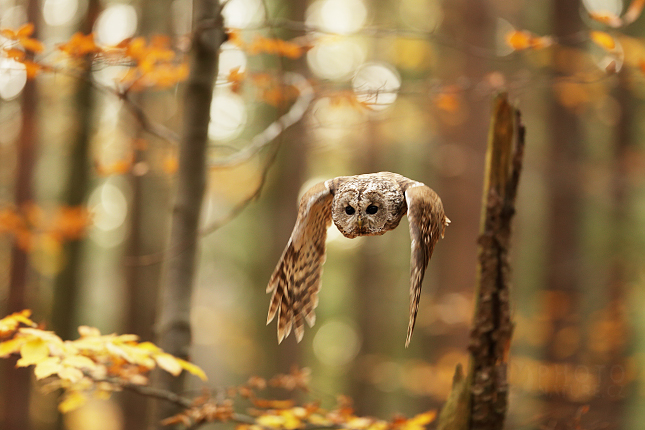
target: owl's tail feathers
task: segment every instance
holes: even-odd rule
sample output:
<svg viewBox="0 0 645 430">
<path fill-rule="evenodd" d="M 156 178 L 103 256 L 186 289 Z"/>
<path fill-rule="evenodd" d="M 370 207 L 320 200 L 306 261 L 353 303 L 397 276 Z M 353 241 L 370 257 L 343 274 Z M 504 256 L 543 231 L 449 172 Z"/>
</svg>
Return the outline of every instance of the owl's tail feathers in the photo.
<svg viewBox="0 0 645 430">
<path fill-rule="evenodd" d="M 278 315 L 277 327 L 279 344 L 288 336 L 293 328 L 297 341 L 301 341 L 304 335 L 304 328 L 305 322 L 312 328 L 316 319 L 314 309 L 318 303 L 317 294 L 320 288 L 320 269 L 305 274 L 305 278 L 301 278 L 302 272 L 295 274 L 299 255 L 290 244 L 285 251 L 283 257 L 273 274 L 267 287 L 267 293 L 272 293 L 267 319 L 267 325 Z"/>
<path fill-rule="evenodd" d="M 416 288 L 412 293 L 411 297 L 410 306 L 410 314 L 405 345 L 406 349 L 409 346 L 415 325 L 416 319 L 417 318 L 420 296 L 421 288 Z"/>
</svg>

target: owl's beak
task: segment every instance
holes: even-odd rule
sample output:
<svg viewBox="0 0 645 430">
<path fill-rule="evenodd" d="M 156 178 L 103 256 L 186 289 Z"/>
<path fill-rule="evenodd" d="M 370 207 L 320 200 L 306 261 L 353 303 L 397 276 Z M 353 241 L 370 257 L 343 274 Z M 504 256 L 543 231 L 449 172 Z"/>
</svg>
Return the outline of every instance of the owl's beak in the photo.
<svg viewBox="0 0 645 430">
<path fill-rule="evenodd" d="M 357 221 L 358 225 L 359 232 L 362 232 L 363 228 L 364 221 L 363 218 L 359 217 Z"/>
</svg>

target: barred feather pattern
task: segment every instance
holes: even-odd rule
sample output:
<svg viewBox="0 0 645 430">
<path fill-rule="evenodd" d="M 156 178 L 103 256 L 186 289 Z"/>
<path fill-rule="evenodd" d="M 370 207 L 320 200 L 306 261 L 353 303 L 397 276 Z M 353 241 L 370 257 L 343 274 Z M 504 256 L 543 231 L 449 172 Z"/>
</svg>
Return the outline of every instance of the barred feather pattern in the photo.
<svg viewBox="0 0 645 430">
<path fill-rule="evenodd" d="M 427 266 L 433 252 L 434 247 L 438 240 L 444 236 L 445 227 L 449 225 L 450 221 L 445 215 L 441 199 L 432 189 L 420 183 L 411 183 L 403 186 L 405 193 L 411 240 L 410 297 L 410 314 L 405 346 L 408 347 L 413 333 L 418 312 L 422 283 Z"/>
<path fill-rule="evenodd" d="M 289 241 L 267 287 L 267 293 L 272 293 L 267 319 L 267 325 L 277 316 L 278 343 L 281 343 L 293 330 L 299 343 L 303 338 L 305 321 L 311 328 L 315 322 L 315 309 L 318 304 L 318 294 L 321 284 L 322 266 L 325 260 L 325 245 L 327 229 L 331 223 L 331 202 L 333 197 L 327 184 L 322 182 L 313 187 L 301 198 L 297 221 Z"/>
</svg>

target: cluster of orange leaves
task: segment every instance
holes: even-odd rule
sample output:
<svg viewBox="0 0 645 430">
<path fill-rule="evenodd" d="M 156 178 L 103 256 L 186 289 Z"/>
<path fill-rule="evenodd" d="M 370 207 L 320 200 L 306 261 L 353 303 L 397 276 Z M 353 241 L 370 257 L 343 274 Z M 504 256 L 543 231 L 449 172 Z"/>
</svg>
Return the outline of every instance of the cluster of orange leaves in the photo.
<svg viewBox="0 0 645 430">
<path fill-rule="evenodd" d="M 66 43 L 59 45 L 58 49 L 70 57 L 79 59 L 89 55 L 99 55 L 107 61 L 121 63 L 125 62 L 131 66 L 120 79 L 120 83 L 129 90 L 135 91 L 150 88 L 168 88 L 186 79 L 189 71 L 187 62 L 183 58 L 179 58 L 171 46 L 170 38 L 164 35 L 153 35 L 148 43 L 144 37 L 129 38 L 112 47 L 102 47 L 96 44 L 92 33 L 85 35 L 81 33 L 75 33 Z"/>
<path fill-rule="evenodd" d="M 332 410 L 323 409 L 318 402 L 299 405 L 292 400 L 271 400 L 259 397 L 258 392 L 269 387 L 280 388 L 291 391 L 296 389 L 307 392 L 309 388 L 310 372 L 307 368 L 300 369 L 294 367 L 289 374 L 278 375 L 268 381 L 259 377 L 251 377 L 246 384 L 228 389 L 225 400 L 215 401 L 207 394 L 194 400 L 192 407 L 177 415 L 166 419 L 163 423 L 168 425 L 181 423 L 187 427 L 202 423 L 219 421 L 223 422 L 232 421 L 237 423 L 236 430 L 297 429 L 343 428 L 353 430 L 424 430 L 426 425 L 432 422 L 436 417 L 436 411 L 429 411 L 408 419 L 397 415 L 390 421 L 381 420 L 376 418 L 356 416 L 352 406 L 352 400 L 345 396 L 339 396 L 335 406 Z M 235 399 L 240 399 L 250 402 L 247 416 L 236 415 L 234 411 Z"/>
<path fill-rule="evenodd" d="M 291 85 L 284 85 L 276 78 L 267 73 L 255 73 L 250 76 L 255 88 L 259 91 L 259 99 L 272 106 L 279 107 L 285 104 L 285 103 L 298 97 L 299 93 L 298 89 Z M 238 93 L 246 76 L 246 72 L 240 72 L 240 67 L 236 67 L 231 70 L 226 80 L 231 84 L 231 91 Z"/>
<path fill-rule="evenodd" d="M 206 376 L 200 368 L 193 364 L 166 353 L 150 342 L 139 342 L 136 335 L 101 335 L 98 329 L 86 326 L 79 327 L 80 338 L 72 341 L 64 341 L 53 332 L 45 331 L 30 319 L 31 313 L 28 309 L 10 315 L 0 320 L 0 358 L 15 354 L 21 356 L 17 361 L 17 367 L 34 366 L 34 374 L 38 380 L 48 379 L 47 389 L 64 389 L 64 394 L 58 408 L 62 412 L 68 412 L 81 406 L 91 397 L 108 398 L 112 392 L 120 390 L 124 384 L 144 385 L 148 383 L 148 373 L 157 366 L 175 376 L 186 370 L 206 381 Z"/>
<path fill-rule="evenodd" d="M 264 53 L 274 55 L 281 56 L 292 59 L 298 59 L 307 51 L 312 48 L 310 44 L 304 44 L 278 39 L 268 38 L 258 35 L 249 43 L 245 42 L 241 36 L 239 30 L 233 29 L 227 30 L 228 41 L 251 55 L 255 55 Z"/>
<path fill-rule="evenodd" d="M 176 52 L 170 48 L 170 38 L 164 35 L 154 35 L 148 43 L 142 36 L 122 41 L 117 47 L 126 58 L 133 62 L 133 66 L 122 76 L 121 81 L 129 90 L 141 90 L 147 88 L 168 88 L 188 78 L 189 68 L 185 58 L 178 58 Z"/>
<path fill-rule="evenodd" d="M 52 214 L 33 203 L 26 203 L 19 208 L 7 207 L 0 209 L 0 234 L 8 234 L 13 236 L 18 247 L 27 252 L 33 251 L 37 244 L 47 243 L 54 246 L 58 246 L 67 241 L 77 240 L 85 236 L 87 228 L 91 222 L 91 215 L 88 209 L 82 206 L 61 206 Z"/>
<path fill-rule="evenodd" d="M 119 82 L 128 90 L 140 90 L 148 88 L 168 88 L 187 78 L 189 69 L 186 59 L 179 55 L 171 48 L 170 38 L 163 35 L 152 36 L 149 42 L 141 37 L 127 39 L 115 46 L 101 46 L 96 43 L 92 33 L 86 35 L 79 32 L 73 35 L 67 42 L 58 45 L 57 49 L 71 59 L 84 60 L 90 55 L 95 59 L 101 59 L 111 64 L 125 64 L 130 66 Z M 34 26 L 31 22 L 16 30 L 6 29 L 0 30 L 0 35 L 10 41 L 1 47 L 2 55 L 24 64 L 29 78 L 33 78 L 40 71 L 54 70 L 49 66 L 35 61 L 30 57 L 44 51 L 45 47 L 41 41 L 31 37 L 34 31 Z"/>
<path fill-rule="evenodd" d="M 44 44 L 37 39 L 32 38 L 35 28 L 32 23 L 27 23 L 17 30 L 5 29 L 0 30 L 0 35 L 10 41 L 2 47 L 2 54 L 8 58 L 10 58 L 24 65 L 28 78 L 33 78 L 42 70 L 46 68 L 28 57 L 27 53 L 30 53 L 30 56 L 40 53 L 44 50 Z"/>
</svg>

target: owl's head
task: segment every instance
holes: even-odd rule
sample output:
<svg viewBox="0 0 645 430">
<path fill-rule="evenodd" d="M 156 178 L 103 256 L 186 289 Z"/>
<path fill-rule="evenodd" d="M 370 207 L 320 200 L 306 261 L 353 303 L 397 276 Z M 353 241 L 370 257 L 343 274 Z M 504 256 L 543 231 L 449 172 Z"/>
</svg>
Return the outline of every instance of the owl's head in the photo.
<svg viewBox="0 0 645 430">
<path fill-rule="evenodd" d="M 391 206 L 382 193 L 377 190 L 367 190 L 345 189 L 335 194 L 332 206 L 332 218 L 336 226 L 344 236 L 351 238 L 368 235 L 382 235 L 391 228 L 385 228 L 391 217 Z"/>
</svg>

